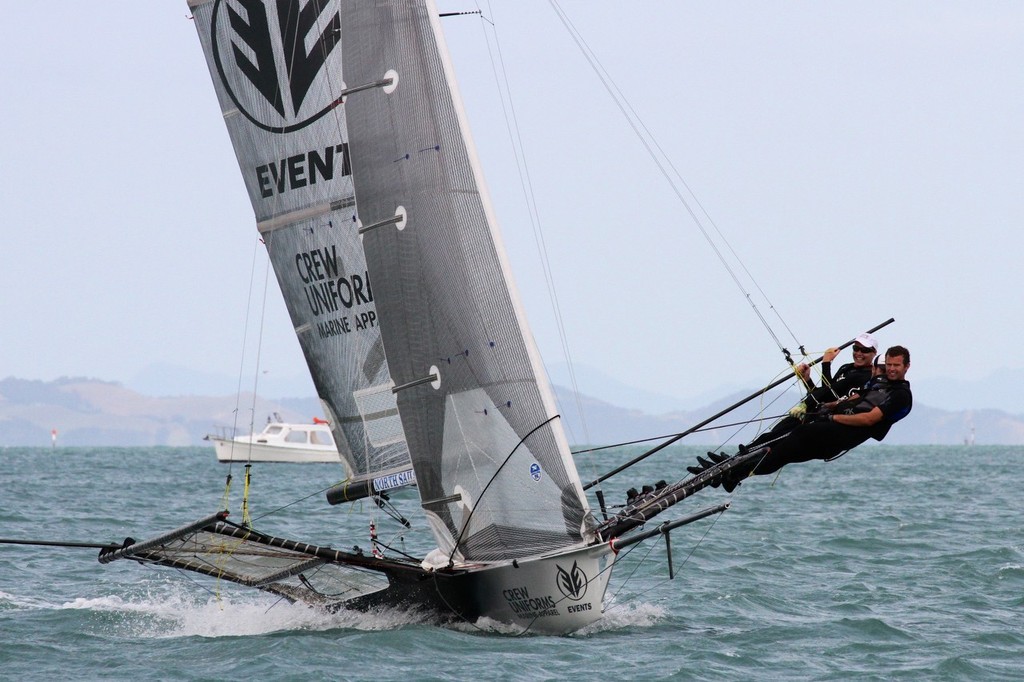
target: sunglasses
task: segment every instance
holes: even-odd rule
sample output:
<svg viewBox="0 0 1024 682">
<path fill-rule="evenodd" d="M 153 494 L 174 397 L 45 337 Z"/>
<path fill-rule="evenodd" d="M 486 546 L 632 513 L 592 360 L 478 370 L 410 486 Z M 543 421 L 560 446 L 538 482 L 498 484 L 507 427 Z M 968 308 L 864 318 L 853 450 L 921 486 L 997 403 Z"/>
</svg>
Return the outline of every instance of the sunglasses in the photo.
<svg viewBox="0 0 1024 682">
<path fill-rule="evenodd" d="M 858 345 L 853 345 L 853 351 L 858 352 L 865 353 L 874 352 L 873 348 L 866 347 Z"/>
</svg>

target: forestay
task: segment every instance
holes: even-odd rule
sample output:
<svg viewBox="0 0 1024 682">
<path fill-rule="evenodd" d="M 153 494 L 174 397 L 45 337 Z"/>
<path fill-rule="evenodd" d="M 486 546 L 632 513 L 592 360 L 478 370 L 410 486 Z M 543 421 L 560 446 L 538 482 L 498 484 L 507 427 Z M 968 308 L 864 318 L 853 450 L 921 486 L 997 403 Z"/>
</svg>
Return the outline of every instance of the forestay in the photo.
<svg viewBox="0 0 1024 682">
<path fill-rule="evenodd" d="M 345 85 L 343 78 L 339 5 L 335 2 L 265 3 L 254 0 L 189 0 L 191 8 L 253 210 L 320 399 L 351 477 L 358 481 L 379 477 L 377 488 L 412 482 L 408 451 L 398 414 L 381 336 L 375 279 L 369 275 L 357 231 L 358 212 L 352 177 L 352 163 L 344 107 L 339 105 Z"/>
<path fill-rule="evenodd" d="M 375 225 L 398 216 L 400 221 L 365 231 L 364 246 L 389 364 L 397 389 L 397 400 L 425 510 L 444 558 L 484 561 L 524 557 L 572 545 L 587 537 L 592 520 L 540 360 L 516 293 L 469 134 L 433 2 L 416 1 L 358 2 L 327 4 L 320 21 L 340 21 L 345 81 L 353 86 L 392 77 L 392 87 L 353 94 L 344 103 L 355 195 L 363 225 Z"/>
</svg>

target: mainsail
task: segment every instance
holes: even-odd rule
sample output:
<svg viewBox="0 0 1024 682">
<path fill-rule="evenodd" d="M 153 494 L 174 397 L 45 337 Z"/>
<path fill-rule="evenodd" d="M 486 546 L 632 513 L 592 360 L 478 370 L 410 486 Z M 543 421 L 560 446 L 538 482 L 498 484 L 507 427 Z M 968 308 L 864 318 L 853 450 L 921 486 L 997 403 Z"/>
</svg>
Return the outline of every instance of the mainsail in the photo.
<svg viewBox="0 0 1024 682">
<path fill-rule="evenodd" d="M 374 83 L 393 73 L 391 89 L 352 94 L 344 105 L 355 194 L 363 224 L 382 226 L 366 231 L 363 243 L 385 347 L 422 502 L 444 556 L 469 561 L 508 560 L 566 548 L 588 537 L 592 518 L 558 417 L 548 382 L 515 290 L 457 91 L 434 4 L 429 0 L 347 1 L 307 4 L 325 7 L 322 16 L 339 19 L 345 79 L 350 84 Z"/>
<path fill-rule="evenodd" d="M 264 2 L 257 0 L 189 0 L 214 84 L 254 213 L 316 388 L 353 482 L 376 480 L 376 490 L 414 482 L 381 335 L 375 278 L 371 279 L 359 239 L 350 150 L 343 97 L 341 19 L 337 2 Z"/>
</svg>

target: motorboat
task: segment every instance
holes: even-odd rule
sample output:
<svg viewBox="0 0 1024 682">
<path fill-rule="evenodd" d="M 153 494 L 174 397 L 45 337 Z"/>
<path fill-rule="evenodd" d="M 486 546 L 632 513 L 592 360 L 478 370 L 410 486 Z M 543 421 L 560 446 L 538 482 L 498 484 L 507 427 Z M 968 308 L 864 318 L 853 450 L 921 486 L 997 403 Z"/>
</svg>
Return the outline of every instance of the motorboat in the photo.
<svg viewBox="0 0 1024 682">
<path fill-rule="evenodd" d="M 204 438 L 214 444 L 218 462 L 284 462 L 299 463 L 322 462 L 340 463 L 339 455 L 329 423 L 316 419 L 313 423 L 295 423 L 269 422 L 261 433 L 231 437 L 210 434 Z"/>
</svg>

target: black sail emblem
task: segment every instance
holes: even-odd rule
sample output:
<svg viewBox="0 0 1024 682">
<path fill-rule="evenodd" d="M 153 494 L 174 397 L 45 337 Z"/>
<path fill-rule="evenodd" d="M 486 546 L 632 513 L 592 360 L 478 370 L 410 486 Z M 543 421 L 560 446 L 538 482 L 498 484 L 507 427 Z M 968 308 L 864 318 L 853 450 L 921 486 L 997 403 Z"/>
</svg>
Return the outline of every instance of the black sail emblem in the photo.
<svg viewBox="0 0 1024 682">
<path fill-rule="evenodd" d="M 315 83 L 328 68 L 341 36 L 340 14 L 334 9 L 327 13 L 326 8 L 335 6 L 334 0 L 311 0 L 303 7 L 295 0 L 216 0 L 212 14 L 212 51 L 218 75 L 228 96 L 246 118 L 261 129 L 277 133 L 287 133 L 309 126 L 340 103 L 327 88 L 319 88 L 320 98 L 309 97 Z M 341 73 L 339 68 L 333 81 L 340 89 Z"/>
<path fill-rule="evenodd" d="M 556 581 L 561 593 L 567 598 L 574 601 L 578 601 L 582 599 L 586 593 L 588 585 L 588 579 L 583 570 L 579 568 L 578 563 L 574 561 L 571 570 L 567 571 L 556 563 L 557 574 Z"/>
</svg>

